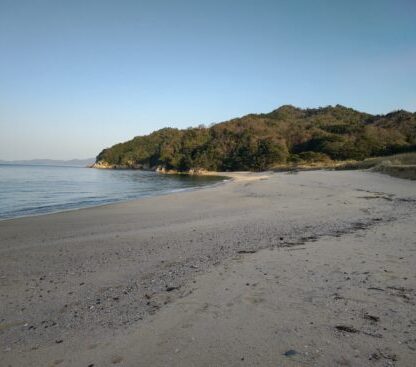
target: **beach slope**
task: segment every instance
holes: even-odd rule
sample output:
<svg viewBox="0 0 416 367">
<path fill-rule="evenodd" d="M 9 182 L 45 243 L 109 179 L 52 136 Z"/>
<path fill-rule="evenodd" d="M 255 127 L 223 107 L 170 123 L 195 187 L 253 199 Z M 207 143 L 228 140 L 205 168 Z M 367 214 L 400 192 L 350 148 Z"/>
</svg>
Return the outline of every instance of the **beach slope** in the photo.
<svg viewBox="0 0 416 367">
<path fill-rule="evenodd" d="M 312 171 L 294 174 L 278 173 L 252 180 L 238 180 L 214 187 L 83 210 L 0 222 L 0 284 L 1 290 L 0 359 L 5 366 L 167 366 L 241 366 L 245 365 L 278 366 L 312 365 L 327 366 L 411 366 L 415 355 L 416 315 L 416 187 L 414 182 L 364 171 Z"/>
</svg>

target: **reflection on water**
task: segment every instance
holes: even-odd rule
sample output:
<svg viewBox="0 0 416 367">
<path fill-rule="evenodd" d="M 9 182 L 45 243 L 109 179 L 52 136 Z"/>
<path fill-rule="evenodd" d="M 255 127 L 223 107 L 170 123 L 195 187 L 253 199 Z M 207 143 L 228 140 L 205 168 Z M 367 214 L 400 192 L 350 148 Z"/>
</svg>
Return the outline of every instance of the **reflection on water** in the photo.
<svg viewBox="0 0 416 367">
<path fill-rule="evenodd" d="M 99 205 L 172 192 L 205 186 L 223 180 L 223 177 L 205 176 L 165 175 L 144 171 L 122 170 L 104 170 L 73 167 L 0 165 L 0 219 L 48 213 L 72 209 Z"/>
</svg>

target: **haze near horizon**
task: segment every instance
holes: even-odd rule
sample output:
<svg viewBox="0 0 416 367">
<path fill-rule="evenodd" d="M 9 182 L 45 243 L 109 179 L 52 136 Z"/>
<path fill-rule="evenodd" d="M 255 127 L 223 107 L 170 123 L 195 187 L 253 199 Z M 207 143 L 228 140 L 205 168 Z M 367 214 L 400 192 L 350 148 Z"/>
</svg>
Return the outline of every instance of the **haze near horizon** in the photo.
<svg viewBox="0 0 416 367">
<path fill-rule="evenodd" d="M 327 0 L 265 1 L 155 1 L 151 2 L 99 0 L 62 2 L 47 0 L 18 2 L 2 0 L 0 6 L 0 159 L 11 160 L 39 158 L 68 159 L 93 157 L 104 148 L 166 126 L 182 128 L 222 121 L 249 113 L 268 112 L 286 103 L 305 108 L 341 104 L 362 111 L 377 114 L 399 109 L 416 111 L 416 22 L 416 2 L 409 0 L 392 1 L 382 0 L 335 2 Z"/>
</svg>

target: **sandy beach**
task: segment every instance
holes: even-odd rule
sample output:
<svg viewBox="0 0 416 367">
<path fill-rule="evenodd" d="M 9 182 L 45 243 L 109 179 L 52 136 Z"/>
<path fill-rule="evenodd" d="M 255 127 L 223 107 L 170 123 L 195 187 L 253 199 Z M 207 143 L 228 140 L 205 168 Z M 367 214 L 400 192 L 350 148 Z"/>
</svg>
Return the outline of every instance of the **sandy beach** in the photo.
<svg viewBox="0 0 416 367">
<path fill-rule="evenodd" d="M 0 221 L 0 366 L 29 366 L 415 366 L 416 351 L 416 182 L 365 171 L 311 171 L 307 172 L 242 175 L 231 182 L 206 188 L 117 204 L 48 215 Z"/>
</svg>

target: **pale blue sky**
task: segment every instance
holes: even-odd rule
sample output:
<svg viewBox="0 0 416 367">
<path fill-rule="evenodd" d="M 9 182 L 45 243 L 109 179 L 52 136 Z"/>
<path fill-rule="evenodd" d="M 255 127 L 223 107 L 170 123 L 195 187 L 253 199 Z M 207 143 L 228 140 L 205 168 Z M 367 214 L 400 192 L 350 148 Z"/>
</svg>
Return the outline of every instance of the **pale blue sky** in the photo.
<svg viewBox="0 0 416 367">
<path fill-rule="evenodd" d="M 185 127 L 216 122 L 253 112 L 268 112 L 283 104 L 291 104 L 302 107 L 315 107 L 338 103 L 371 113 L 385 113 L 399 108 L 416 111 L 416 0 L 270 0 L 150 1 L 130 0 L 0 0 L 0 159 L 54 158 L 61 159 L 94 157 L 103 148 L 165 126 Z"/>
</svg>

